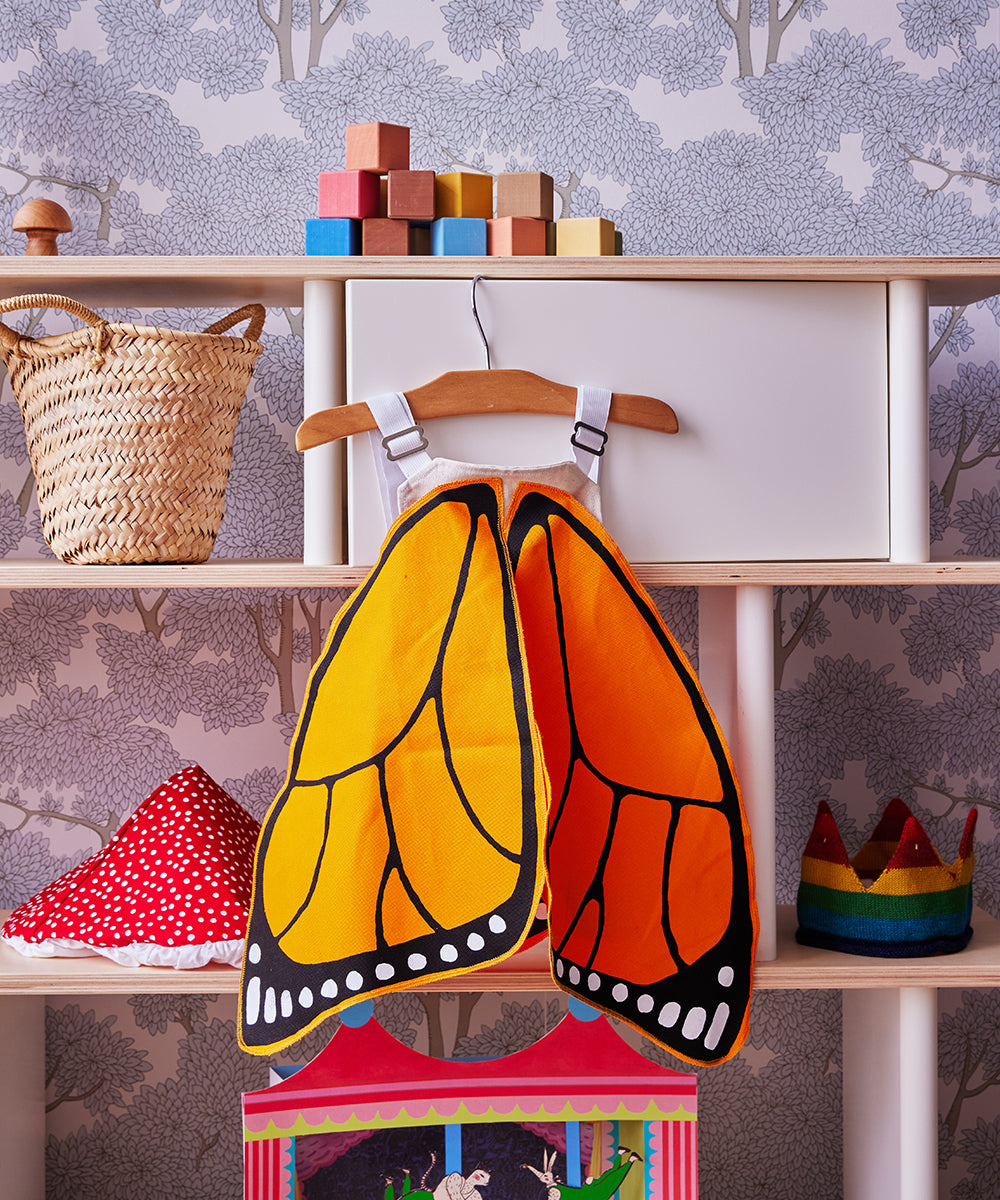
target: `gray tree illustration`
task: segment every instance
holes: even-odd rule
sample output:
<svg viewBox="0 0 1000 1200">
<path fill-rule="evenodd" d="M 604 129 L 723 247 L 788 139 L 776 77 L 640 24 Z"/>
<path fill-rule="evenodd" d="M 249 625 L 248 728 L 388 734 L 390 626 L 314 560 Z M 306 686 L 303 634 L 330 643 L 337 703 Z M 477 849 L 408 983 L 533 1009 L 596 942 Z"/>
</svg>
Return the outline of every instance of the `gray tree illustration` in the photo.
<svg viewBox="0 0 1000 1200">
<path fill-rule="evenodd" d="M 92 1114 L 100 1113 L 113 1106 L 122 1106 L 125 1097 L 151 1068 L 146 1054 L 135 1048 L 134 1041 L 112 1027 L 118 1022 L 114 1013 L 98 1021 L 93 1010 L 85 1012 L 75 1003 L 57 1008 L 46 1008 L 46 1111 L 52 1111 L 64 1103 L 80 1103 Z"/>
</svg>

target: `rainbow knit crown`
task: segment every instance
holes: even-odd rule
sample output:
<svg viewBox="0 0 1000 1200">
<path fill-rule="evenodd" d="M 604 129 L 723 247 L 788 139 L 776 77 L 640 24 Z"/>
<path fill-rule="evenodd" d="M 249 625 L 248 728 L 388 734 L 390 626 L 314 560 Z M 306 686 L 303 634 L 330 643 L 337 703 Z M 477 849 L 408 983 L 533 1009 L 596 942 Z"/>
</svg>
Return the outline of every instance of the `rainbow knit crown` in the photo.
<svg viewBox="0 0 1000 1200">
<path fill-rule="evenodd" d="M 964 948 L 971 937 L 972 881 L 974 863 L 973 838 L 978 810 L 970 810 L 955 863 L 945 866 L 920 823 L 900 799 L 889 801 L 872 835 L 852 859 L 848 857 L 832 811 L 825 799 L 819 802 L 815 822 L 802 858 L 797 904 L 799 926 L 796 937 L 799 943 L 861 955 L 885 957 L 912 957 L 953 953 Z"/>
</svg>

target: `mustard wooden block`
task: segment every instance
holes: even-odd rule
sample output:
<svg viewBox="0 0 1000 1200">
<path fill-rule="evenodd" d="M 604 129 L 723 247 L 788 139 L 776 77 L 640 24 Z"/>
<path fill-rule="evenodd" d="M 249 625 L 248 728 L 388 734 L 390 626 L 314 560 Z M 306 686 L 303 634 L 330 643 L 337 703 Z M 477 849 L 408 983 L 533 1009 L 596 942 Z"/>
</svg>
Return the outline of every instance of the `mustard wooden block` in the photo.
<svg viewBox="0 0 1000 1200">
<path fill-rule="evenodd" d="M 496 178 L 496 217 L 530 217 L 549 221 L 553 220 L 553 178 L 544 172 L 518 172 L 498 174 Z"/>
<path fill-rule="evenodd" d="M 409 222 L 384 218 L 370 218 L 362 221 L 362 254 L 370 256 L 392 256 L 409 254 Z"/>
<path fill-rule="evenodd" d="M 608 219 L 592 217 L 593 218 L 564 218 L 555 222 L 556 254 L 560 256 L 613 256 L 615 252 L 614 223 Z"/>
<path fill-rule="evenodd" d="M 546 255 L 546 222 L 528 217 L 507 216 L 487 220 L 487 254 L 493 256 Z"/>
<path fill-rule="evenodd" d="M 381 174 L 396 169 L 409 169 L 409 146 L 410 132 L 409 127 L 378 122 L 346 126 L 345 135 L 345 169 L 369 171 Z"/>
<path fill-rule="evenodd" d="M 437 217 L 493 218 L 493 176 L 468 172 L 451 172 L 437 175 L 435 181 L 435 204 Z"/>
<path fill-rule="evenodd" d="M 432 221 L 435 216 L 435 176 L 433 171 L 393 170 L 387 174 L 387 216 L 391 218 L 419 221 Z"/>
</svg>

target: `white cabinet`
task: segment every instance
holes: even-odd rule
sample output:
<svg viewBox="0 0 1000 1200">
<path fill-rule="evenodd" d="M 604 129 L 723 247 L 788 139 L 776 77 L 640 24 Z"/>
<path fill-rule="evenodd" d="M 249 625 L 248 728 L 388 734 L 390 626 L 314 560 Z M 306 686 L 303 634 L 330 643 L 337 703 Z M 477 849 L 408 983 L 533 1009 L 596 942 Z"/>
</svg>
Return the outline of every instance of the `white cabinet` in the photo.
<svg viewBox="0 0 1000 1200">
<path fill-rule="evenodd" d="M 600 471 L 604 522 L 631 562 L 827 559 L 884 559 L 889 558 L 886 288 L 878 283 L 619 281 L 523 281 L 486 279 L 477 286 L 476 302 L 495 368 L 524 368 L 563 383 L 596 385 L 665 399 L 677 413 L 680 431 L 673 437 L 613 424 Z M 473 319 L 468 282 L 448 280 L 360 280 L 347 283 L 347 401 L 415 387 L 448 370 L 485 367 L 484 350 Z M 570 456 L 571 422 L 549 416 L 495 416 L 429 421 L 430 453 L 467 462 L 509 466 L 556 462 Z M 374 563 L 385 530 L 368 440 L 355 437 L 348 448 L 348 562 Z"/>
<path fill-rule="evenodd" d="M 845 989 L 845 1179 L 847 1200 L 931 1200 L 936 1193 L 935 987 L 1000 986 L 1000 924 L 977 913 L 974 945 L 958 956 L 924 960 L 859 959 L 797 946 L 791 909 L 775 910 L 767 863 L 773 860 L 773 747 L 770 720 L 770 587 L 777 584 L 1000 583 L 1000 562 L 926 564 L 926 303 L 963 303 L 1000 291 L 1000 261 L 941 259 L 242 259 L 2 258 L 0 294 L 61 291 L 98 305 L 218 305 L 257 300 L 270 305 L 305 306 L 307 410 L 376 392 L 414 387 L 446 369 L 483 366 L 483 352 L 469 310 L 470 280 L 485 275 L 477 300 L 497 366 L 519 366 L 567 382 L 591 382 L 661 397 L 676 409 L 681 432 L 673 438 L 616 429 L 607 467 L 607 521 L 648 584 L 700 584 L 713 599 L 703 607 L 717 649 L 704 681 L 733 739 L 751 804 L 763 935 L 756 987 Z M 6 587 L 247 587 L 352 585 L 362 578 L 361 567 L 337 563 L 341 517 L 351 515 L 353 563 L 375 559 L 382 520 L 364 444 L 350 448 L 350 489 L 345 498 L 336 446 L 307 451 L 306 563 L 210 563 L 192 567 L 70 567 L 54 562 L 2 562 Z M 7 1194 L 41 1200 L 44 1115 L 41 1094 L 24 1093 L 21 1079 L 42 1067 L 41 1014 L 45 995 L 150 992 L 237 992 L 237 970 L 128 970 L 99 959 L 27 960 L 0 949 L 0 1001 L 7 1047 L 0 1082 L 0 1151 Z M 567 431 L 552 418 L 515 419 L 498 434 L 473 419 L 436 423 L 434 452 L 485 462 L 564 456 Z M 546 959 L 528 956 L 468 977 L 467 987 L 536 990 L 547 985 Z"/>
</svg>

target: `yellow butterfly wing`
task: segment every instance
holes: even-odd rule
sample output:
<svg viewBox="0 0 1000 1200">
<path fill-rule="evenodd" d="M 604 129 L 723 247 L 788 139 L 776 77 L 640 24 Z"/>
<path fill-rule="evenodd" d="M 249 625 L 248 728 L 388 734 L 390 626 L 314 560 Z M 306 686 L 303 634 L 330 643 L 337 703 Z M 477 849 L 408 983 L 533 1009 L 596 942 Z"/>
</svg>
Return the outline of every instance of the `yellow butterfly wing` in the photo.
<svg viewBox="0 0 1000 1200">
<path fill-rule="evenodd" d="M 262 1055 L 289 1045 L 327 1016 L 359 1000 L 497 962 L 519 948 L 532 921 L 541 891 L 543 839 L 548 790 L 529 694 L 509 564 L 501 537 L 501 492 L 493 482 L 478 481 L 439 488 L 401 516 L 387 536 L 377 565 L 340 613 L 311 675 L 290 754 L 286 783 L 268 813 L 259 840 L 241 987 L 239 1035 L 243 1048 Z"/>
</svg>

